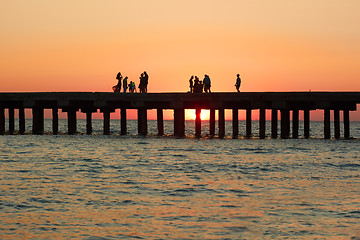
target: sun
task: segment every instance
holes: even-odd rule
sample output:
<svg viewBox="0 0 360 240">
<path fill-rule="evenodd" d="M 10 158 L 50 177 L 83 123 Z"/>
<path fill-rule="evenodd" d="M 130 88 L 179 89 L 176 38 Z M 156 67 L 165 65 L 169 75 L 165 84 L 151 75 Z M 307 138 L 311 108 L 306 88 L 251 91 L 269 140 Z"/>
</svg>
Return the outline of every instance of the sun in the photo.
<svg viewBox="0 0 360 240">
<path fill-rule="evenodd" d="M 196 116 L 195 111 L 195 109 L 186 109 L 185 112 L 185 119 L 188 120 L 195 120 Z M 201 110 L 201 114 L 200 116 L 201 120 L 209 120 L 210 118 L 210 110 Z"/>
</svg>

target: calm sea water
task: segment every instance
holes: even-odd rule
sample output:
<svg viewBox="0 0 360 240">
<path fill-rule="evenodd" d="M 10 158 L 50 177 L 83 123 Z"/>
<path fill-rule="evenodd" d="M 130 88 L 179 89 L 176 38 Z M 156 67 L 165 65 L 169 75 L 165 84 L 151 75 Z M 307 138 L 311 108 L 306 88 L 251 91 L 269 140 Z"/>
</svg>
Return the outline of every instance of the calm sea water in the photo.
<svg viewBox="0 0 360 240">
<path fill-rule="evenodd" d="M 48 134 L 37 136 L 32 135 L 0 136 L 0 239 L 135 239 L 360 239 L 360 143 L 358 139 L 346 140 L 323 140 L 323 123 L 311 122 L 311 139 L 288 140 L 230 139 L 231 123 L 227 122 L 226 129 L 227 139 L 206 139 L 208 125 L 204 126 L 203 139 L 193 139 L 194 122 L 186 122 L 187 138 L 156 137 L 156 121 L 149 121 L 150 136 L 144 138 L 136 136 L 137 121 L 128 121 L 130 136 L 119 136 L 119 121 L 112 121 L 112 136 L 102 136 L 102 121 L 94 120 L 94 135 L 89 136 L 81 134 L 72 136 L 62 134 L 55 136 Z M 360 137 L 360 123 L 351 123 L 351 136 Z M 172 121 L 165 121 L 165 133 L 172 133 Z M 80 120 L 78 126 L 79 132 L 85 132 L 85 122 Z M 66 132 L 66 121 L 60 121 L 60 131 Z M 245 134 L 245 125 L 240 122 L 240 134 Z M 51 131 L 51 121 L 46 121 L 46 131 Z M 258 134 L 255 122 L 254 135 Z M 32 130 L 29 124 L 27 130 Z"/>
</svg>

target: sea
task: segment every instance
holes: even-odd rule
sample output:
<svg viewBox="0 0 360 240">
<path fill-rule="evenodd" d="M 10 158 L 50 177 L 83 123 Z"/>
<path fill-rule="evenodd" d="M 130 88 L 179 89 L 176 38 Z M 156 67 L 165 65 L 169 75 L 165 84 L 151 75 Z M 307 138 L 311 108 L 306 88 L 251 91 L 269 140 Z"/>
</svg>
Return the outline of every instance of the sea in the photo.
<svg viewBox="0 0 360 240">
<path fill-rule="evenodd" d="M 0 239 L 82 239 L 86 240 L 125 239 L 335 239 L 360 240 L 360 122 L 350 122 L 350 133 L 352 138 L 347 140 L 323 139 L 323 123 L 314 121 L 310 123 L 311 139 L 270 139 L 270 122 L 267 123 L 267 139 L 258 139 L 258 122 L 253 122 L 253 138 L 245 139 L 245 123 L 241 121 L 239 125 L 240 137 L 232 140 L 231 133 L 232 127 L 231 122 L 226 121 L 226 135 L 224 139 L 208 137 L 208 123 L 203 122 L 201 138 L 194 138 L 194 121 L 186 121 L 186 138 L 173 137 L 173 121 L 165 121 L 165 136 L 157 136 L 157 121 L 148 121 L 149 136 L 137 136 L 137 120 L 128 120 L 128 135 L 120 136 L 120 120 L 111 120 L 111 135 L 102 135 L 103 120 L 93 120 L 93 135 L 86 135 L 85 120 L 79 119 L 77 125 L 78 135 L 67 135 L 67 121 L 62 118 L 59 122 L 60 134 L 51 135 L 51 120 L 45 120 L 45 135 L 31 135 L 31 120 L 27 120 L 26 135 L 0 135 Z M 301 121 L 299 135 L 303 133 Z"/>
</svg>

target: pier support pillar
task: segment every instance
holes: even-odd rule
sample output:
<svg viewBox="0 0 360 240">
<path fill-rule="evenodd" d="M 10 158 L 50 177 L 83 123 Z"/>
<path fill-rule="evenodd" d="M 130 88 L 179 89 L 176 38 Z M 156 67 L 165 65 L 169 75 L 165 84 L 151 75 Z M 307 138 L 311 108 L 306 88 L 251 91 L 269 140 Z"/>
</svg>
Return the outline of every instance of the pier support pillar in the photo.
<svg viewBox="0 0 360 240">
<path fill-rule="evenodd" d="M 139 108 L 138 111 L 138 134 L 144 136 L 148 135 L 147 134 L 147 109 L 145 108 Z"/>
<path fill-rule="evenodd" d="M 8 111 L 9 119 L 9 133 L 10 135 L 14 134 L 15 124 L 14 113 L 14 109 L 15 108 L 11 107 L 7 110 L 10 110 Z"/>
<path fill-rule="evenodd" d="M 276 139 L 278 134 L 278 110 L 276 109 L 272 109 L 271 126 L 271 138 Z"/>
<path fill-rule="evenodd" d="M 329 109 L 324 109 L 324 138 L 326 139 L 330 139 L 330 111 Z"/>
<path fill-rule="evenodd" d="M 52 127 L 53 135 L 57 135 L 58 133 L 58 108 L 52 108 Z"/>
<path fill-rule="evenodd" d="M 87 135 L 91 135 L 92 133 L 92 113 L 97 112 L 97 109 L 92 107 L 85 107 L 80 110 L 84 113 L 86 113 L 86 133 Z"/>
<path fill-rule="evenodd" d="M 103 121 L 104 119 L 103 126 L 103 134 L 106 135 L 110 135 L 110 113 L 114 111 L 113 110 L 107 109 L 102 109 L 101 111 L 103 114 Z"/>
<path fill-rule="evenodd" d="M 266 112 L 264 108 L 261 108 L 259 111 L 260 118 L 259 123 L 260 127 L 259 125 L 259 138 L 261 139 L 265 139 L 266 125 Z"/>
<path fill-rule="evenodd" d="M 240 110 L 236 109 L 232 109 L 232 122 L 233 132 L 232 137 L 233 139 L 237 139 L 238 137 L 239 132 L 239 128 L 238 111 Z"/>
<path fill-rule="evenodd" d="M 20 107 L 19 110 L 19 134 L 24 134 L 25 132 L 25 109 L 22 107 Z"/>
<path fill-rule="evenodd" d="M 299 111 L 298 109 L 294 109 L 292 113 L 292 133 L 293 139 L 297 139 L 299 135 L 298 133 L 299 131 Z"/>
<path fill-rule="evenodd" d="M 304 136 L 307 140 L 310 136 L 310 110 L 306 109 L 305 111 L 304 109 Z"/>
<path fill-rule="evenodd" d="M 201 136 L 201 109 L 197 108 L 195 111 L 195 136 L 196 138 L 200 138 Z"/>
<path fill-rule="evenodd" d="M 71 109 L 73 108 L 64 110 L 63 111 L 67 112 L 68 128 L 68 134 L 72 135 L 76 133 L 77 129 L 77 120 L 76 115 L 77 109 Z"/>
<path fill-rule="evenodd" d="M 219 114 L 219 138 L 224 138 L 225 136 L 225 110 L 222 108 L 218 110 Z"/>
<path fill-rule="evenodd" d="M 163 113 L 163 109 L 159 108 L 157 110 L 157 121 L 158 135 L 160 136 L 164 135 L 164 126 Z"/>
<path fill-rule="evenodd" d="M 250 138 L 252 134 L 252 109 L 246 109 L 246 138 Z"/>
<path fill-rule="evenodd" d="M 214 137 L 215 135 L 215 109 L 211 108 L 213 109 L 210 109 L 210 120 L 209 118 L 210 124 L 210 137 Z"/>
<path fill-rule="evenodd" d="M 289 138 L 290 130 L 290 111 L 287 109 L 282 109 L 281 112 L 281 138 L 283 139 L 287 139 Z"/>
<path fill-rule="evenodd" d="M 0 108 L 0 135 L 4 135 L 5 133 L 5 117 L 4 108 Z"/>
<path fill-rule="evenodd" d="M 339 139 L 340 137 L 340 114 L 338 109 L 335 109 L 334 112 L 334 131 L 335 139 Z"/>
<path fill-rule="evenodd" d="M 121 135 L 126 135 L 127 133 L 127 109 L 125 108 L 121 108 L 120 112 L 121 118 Z"/>
<path fill-rule="evenodd" d="M 185 136 L 185 110 L 181 108 L 179 109 L 174 109 L 174 136 L 176 137 L 180 137 L 180 138 Z"/>
<path fill-rule="evenodd" d="M 87 111 L 86 114 L 86 133 L 87 135 L 91 135 L 92 133 L 92 111 Z"/>
<path fill-rule="evenodd" d="M 349 110 L 343 110 L 343 114 L 344 128 L 344 137 L 345 139 L 349 139 L 350 137 L 350 123 Z"/>
<path fill-rule="evenodd" d="M 44 130 L 44 109 L 40 107 L 35 107 L 32 109 L 33 119 L 33 123 L 32 130 L 33 134 L 38 135 L 39 135 L 43 134 Z"/>
</svg>

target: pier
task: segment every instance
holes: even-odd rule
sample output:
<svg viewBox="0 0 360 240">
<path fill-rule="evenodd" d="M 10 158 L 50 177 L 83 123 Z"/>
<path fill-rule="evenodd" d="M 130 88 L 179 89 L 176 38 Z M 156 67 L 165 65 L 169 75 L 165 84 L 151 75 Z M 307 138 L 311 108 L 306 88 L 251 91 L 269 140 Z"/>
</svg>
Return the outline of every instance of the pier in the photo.
<svg viewBox="0 0 360 240">
<path fill-rule="evenodd" d="M 76 122 L 76 113 L 80 111 L 86 114 L 86 134 L 92 134 L 92 113 L 100 111 L 103 115 L 103 133 L 106 135 L 110 134 L 110 113 L 115 112 L 116 109 L 120 109 L 120 117 L 121 135 L 127 135 L 127 109 L 137 109 L 138 134 L 144 136 L 148 135 L 147 124 L 147 110 L 157 109 L 157 119 L 158 135 L 164 135 L 163 110 L 169 109 L 174 111 L 174 137 L 185 137 L 185 109 L 195 109 L 196 114 L 195 125 L 195 137 L 201 137 L 201 110 L 210 110 L 210 137 L 225 138 L 225 110 L 230 109 L 232 112 L 233 138 L 238 138 L 239 132 L 239 110 L 246 110 L 246 138 L 252 138 L 252 111 L 259 111 L 259 138 L 263 140 L 266 136 L 266 120 L 271 120 L 270 138 L 296 138 L 300 137 L 299 128 L 299 112 L 303 110 L 304 120 L 304 127 L 303 138 L 310 138 L 310 115 L 313 110 L 324 110 L 324 139 L 332 138 L 331 129 L 331 114 L 333 114 L 334 132 L 332 136 L 336 139 L 343 138 L 348 139 L 350 135 L 350 122 L 349 111 L 356 111 L 356 105 L 360 103 L 360 92 L 253 92 L 231 93 L 154 93 L 140 94 L 136 93 L 84 92 L 32 92 L 28 93 L 0 93 L 0 136 L 6 133 L 15 134 L 15 124 L 14 111 L 18 111 L 19 128 L 18 133 L 25 134 L 25 109 L 32 109 L 32 134 L 44 134 L 44 109 L 52 109 L 52 134 L 58 134 L 58 111 L 60 110 L 67 113 L 68 127 L 68 135 L 77 133 Z M 218 114 L 218 133 L 215 133 L 215 122 L 216 110 Z M 340 132 L 340 114 L 343 114 L 343 133 Z M 6 131 L 5 112 L 6 108 L 8 112 L 8 131 Z M 266 110 L 271 110 L 271 119 L 266 119 Z M 277 118 L 280 111 L 280 119 Z"/>
</svg>

